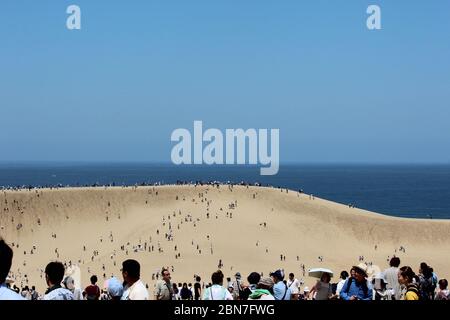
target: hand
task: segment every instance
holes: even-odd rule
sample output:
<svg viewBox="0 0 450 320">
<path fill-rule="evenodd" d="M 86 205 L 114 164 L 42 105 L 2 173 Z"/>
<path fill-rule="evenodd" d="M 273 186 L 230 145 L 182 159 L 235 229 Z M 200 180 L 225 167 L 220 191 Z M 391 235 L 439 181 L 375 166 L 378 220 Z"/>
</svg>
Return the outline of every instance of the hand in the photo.
<svg viewBox="0 0 450 320">
<path fill-rule="evenodd" d="M 359 299 L 355 296 L 353 296 L 349 299 L 353 301 L 353 300 L 357 300 Z"/>
</svg>

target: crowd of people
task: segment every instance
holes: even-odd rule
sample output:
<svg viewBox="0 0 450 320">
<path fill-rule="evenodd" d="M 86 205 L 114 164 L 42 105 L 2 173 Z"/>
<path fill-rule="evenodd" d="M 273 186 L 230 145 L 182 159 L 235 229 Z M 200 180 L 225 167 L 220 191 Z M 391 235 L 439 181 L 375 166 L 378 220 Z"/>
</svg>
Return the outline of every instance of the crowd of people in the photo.
<svg viewBox="0 0 450 320">
<path fill-rule="evenodd" d="M 162 268 L 159 279 L 154 289 L 154 296 L 150 298 L 148 285 L 144 284 L 140 278 L 141 268 L 138 261 L 131 259 L 123 261 L 121 269 L 122 279 L 114 277 L 108 279 L 106 288 L 102 289 L 96 284 L 98 280 L 95 275 L 91 276 L 89 285 L 83 290 L 75 287 L 74 278 L 67 276 L 64 264 L 55 261 L 48 263 L 45 269 L 45 281 L 48 289 L 41 295 L 35 289 L 11 287 L 8 278 L 12 263 L 13 251 L 4 240 L 0 240 L 0 300 L 148 300 L 152 298 L 156 300 L 327 300 L 331 299 L 352 300 L 450 300 L 447 280 L 438 278 L 432 267 L 423 262 L 420 266 L 417 275 L 410 266 L 400 267 L 400 259 L 394 256 L 390 261 L 390 267 L 376 275 L 369 274 L 369 266 L 364 263 L 352 267 L 349 272 L 343 270 L 340 274 L 340 282 L 331 283 L 332 274 L 325 271 L 321 273 L 320 278 L 311 289 L 307 287 L 301 288 L 303 284 L 291 272 L 286 280 L 284 270 L 276 270 L 265 277 L 259 272 L 251 272 L 245 282 L 239 272 L 234 275 L 235 279 L 227 278 L 225 283 L 224 273 L 220 270 L 212 273 L 209 284 L 201 283 L 201 276 L 195 276 L 195 283 L 172 283 L 170 268 Z"/>
</svg>

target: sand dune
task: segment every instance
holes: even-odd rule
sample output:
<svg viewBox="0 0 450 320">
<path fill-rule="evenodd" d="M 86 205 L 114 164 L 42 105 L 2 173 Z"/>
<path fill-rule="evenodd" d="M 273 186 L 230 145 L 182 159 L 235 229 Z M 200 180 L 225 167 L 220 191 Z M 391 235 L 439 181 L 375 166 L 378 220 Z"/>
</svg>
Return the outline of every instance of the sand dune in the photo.
<svg viewBox="0 0 450 320">
<path fill-rule="evenodd" d="M 10 191 L 0 193 L 0 234 L 7 242 L 16 244 L 12 271 L 19 285 L 24 284 L 35 285 L 42 292 L 46 286 L 42 270 L 49 261 L 56 260 L 80 265 L 82 286 L 88 283 L 90 275 L 97 274 L 103 283 L 103 274 L 120 276 L 121 261 L 132 257 L 141 263 L 143 280 L 152 289 L 155 282 L 151 275 L 164 266 L 173 266 L 172 279 L 177 282 L 193 282 L 194 273 L 209 282 L 210 274 L 217 269 L 220 258 L 224 265 L 222 269 L 227 277 L 239 270 L 244 276 L 253 271 L 267 273 L 278 268 L 283 268 L 288 272 L 294 272 L 299 279 L 303 278 L 309 286 L 314 283 L 313 279 L 302 276 L 300 265 L 305 263 L 306 269 L 320 266 L 329 267 L 337 273 L 358 263 L 359 255 L 382 268 L 387 267 L 387 259 L 395 254 L 401 258 L 403 265 L 410 265 L 417 271 L 420 262 L 427 261 L 440 277 L 450 278 L 450 221 L 394 218 L 354 208 L 290 191 L 271 188 L 236 186 L 232 188 L 225 186 L 160 186 L 156 187 L 75 188 Z M 173 239 L 167 240 L 170 225 Z M 280 255 L 286 255 L 286 261 L 280 261 Z M 406 248 L 405 253 L 398 250 L 400 246 Z"/>
</svg>

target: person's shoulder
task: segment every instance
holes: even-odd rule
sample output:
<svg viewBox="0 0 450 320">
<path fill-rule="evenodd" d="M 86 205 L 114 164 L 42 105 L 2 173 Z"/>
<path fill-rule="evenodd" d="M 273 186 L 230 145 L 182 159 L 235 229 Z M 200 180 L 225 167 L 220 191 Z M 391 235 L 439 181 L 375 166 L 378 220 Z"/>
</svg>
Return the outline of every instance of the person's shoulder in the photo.
<svg viewBox="0 0 450 320">
<path fill-rule="evenodd" d="M 23 296 L 10 289 L 5 287 L 0 287 L 0 300 L 22 300 L 20 301 L 26 300 Z"/>
</svg>

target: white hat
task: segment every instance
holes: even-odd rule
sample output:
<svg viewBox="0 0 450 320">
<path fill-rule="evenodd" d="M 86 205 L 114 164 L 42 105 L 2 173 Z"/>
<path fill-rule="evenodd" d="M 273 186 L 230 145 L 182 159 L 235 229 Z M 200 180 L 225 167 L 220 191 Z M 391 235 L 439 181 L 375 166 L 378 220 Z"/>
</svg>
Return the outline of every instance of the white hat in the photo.
<svg viewBox="0 0 450 320">
<path fill-rule="evenodd" d="M 308 286 L 307 286 L 305 287 L 304 287 L 303 291 L 306 292 L 310 292 L 310 290 Z"/>
</svg>

